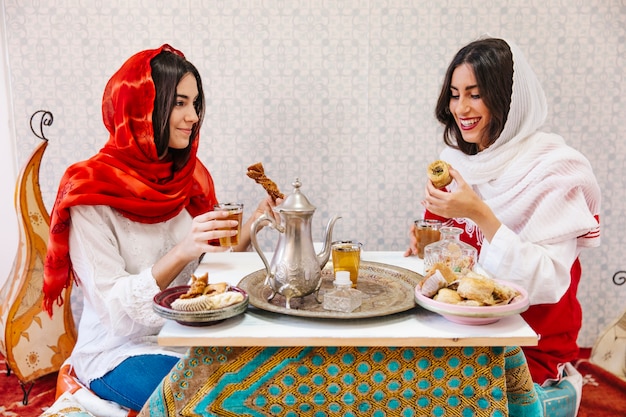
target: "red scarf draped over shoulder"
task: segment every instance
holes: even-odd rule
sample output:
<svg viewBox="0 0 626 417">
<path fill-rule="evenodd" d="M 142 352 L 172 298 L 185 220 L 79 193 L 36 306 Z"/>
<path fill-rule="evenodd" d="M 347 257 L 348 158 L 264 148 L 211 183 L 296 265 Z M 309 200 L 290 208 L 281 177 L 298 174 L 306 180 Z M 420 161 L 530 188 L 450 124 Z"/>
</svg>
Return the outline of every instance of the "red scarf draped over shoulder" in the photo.
<svg viewBox="0 0 626 417">
<path fill-rule="evenodd" d="M 185 57 L 182 53 L 168 45 L 164 45 L 157 49 L 142 51 L 129 58 L 107 83 L 103 96 L 102 111 L 104 123 L 110 134 L 108 141 L 98 153 L 89 159 L 69 166 L 62 178 L 51 215 L 50 231 L 44 270 L 44 307 L 51 316 L 54 301 L 61 306 L 63 302 L 62 293 L 72 282 L 72 269 L 69 250 L 70 207 L 80 205 L 104 205 L 112 207 L 133 221 L 150 224 L 166 221 L 176 216 L 185 208 L 193 216 L 210 210 L 217 201 L 213 181 L 209 172 L 196 156 L 200 136 L 193 139 L 189 161 L 178 171 L 172 174 L 172 162 L 169 158 L 159 159 L 154 139 L 152 118 L 155 96 L 155 88 L 151 75 L 150 61 L 163 50 Z"/>
</svg>

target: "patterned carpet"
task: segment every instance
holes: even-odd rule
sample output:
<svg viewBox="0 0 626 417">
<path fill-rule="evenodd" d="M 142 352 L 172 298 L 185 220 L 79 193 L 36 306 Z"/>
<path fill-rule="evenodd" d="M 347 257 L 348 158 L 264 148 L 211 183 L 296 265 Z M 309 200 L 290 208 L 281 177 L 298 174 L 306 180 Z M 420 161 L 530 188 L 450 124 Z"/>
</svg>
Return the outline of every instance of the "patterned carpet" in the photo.
<svg viewBox="0 0 626 417">
<path fill-rule="evenodd" d="M 32 387 L 29 395 L 27 405 L 23 405 L 23 392 L 17 377 L 12 373 L 7 376 L 5 358 L 0 355 L 0 369 L 2 369 L 0 376 L 0 417 L 37 417 L 48 407 L 54 402 L 56 381 L 56 373 L 50 374 L 35 381 Z"/>
<path fill-rule="evenodd" d="M 611 417 L 626 416 L 626 381 L 623 380 L 586 360 L 581 360 L 575 365 L 584 378 L 583 395 L 578 417 Z"/>
</svg>

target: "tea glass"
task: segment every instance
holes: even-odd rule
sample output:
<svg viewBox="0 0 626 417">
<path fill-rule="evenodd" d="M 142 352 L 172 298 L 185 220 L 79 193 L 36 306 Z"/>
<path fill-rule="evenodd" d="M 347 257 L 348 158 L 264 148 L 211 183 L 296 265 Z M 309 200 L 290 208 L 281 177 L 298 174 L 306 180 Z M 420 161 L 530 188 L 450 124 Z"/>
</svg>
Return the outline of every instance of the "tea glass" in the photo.
<svg viewBox="0 0 626 417">
<path fill-rule="evenodd" d="M 224 228 L 219 230 L 237 230 L 237 234 L 230 236 L 220 237 L 220 246 L 227 247 L 231 247 L 235 246 L 239 244 L 239 236 L 241 232 L 241 228 L 243 216 L 243 203 L 221 203 L 214 205 L 214 211 L 228 211 L 228 215 L 224 220 L 235 220 L 238 222 L 237 226 Z"/>
<path fill-rule="evenodd" d="M 419 219 L 414 221 L 415 229 L 415 235 L 417 242 L 417 255 L 420 259 L 424 259 L 424 248 L 429 244 L 439 241 L 441 236 L 439 229 L 442 227 L 442 221 L 431 219 Z"/>
<path fill-rule="evenodd" d="M 360 262 L 361 249 L 363 244 L 355 240 L 332 241 L 331 248 L 333 268 L 335 274 L 339 271 L 349 271 L 352 288 L 356 288 L 357 286 L 358 277 Z"/>
</svg>

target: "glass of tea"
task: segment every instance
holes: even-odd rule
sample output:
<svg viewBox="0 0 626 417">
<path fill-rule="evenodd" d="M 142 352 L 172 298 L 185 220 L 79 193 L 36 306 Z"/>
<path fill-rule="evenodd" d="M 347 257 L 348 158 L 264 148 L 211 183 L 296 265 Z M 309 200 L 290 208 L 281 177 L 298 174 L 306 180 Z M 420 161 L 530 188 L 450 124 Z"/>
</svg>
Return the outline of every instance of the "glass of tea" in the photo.
<svg viewBox="0 0 626 417">
<path fill-rule="evenodd" d="M 417 255 L 420 259 L 424 259 L 424 249 L 426 245 L 439 241 L 441 236 L 439 230 L 442 226 L 442 221 L 431 219 L 419 219 L 414 221 L 415 229 L 415 234 L 417 242 L 417 247 L 418 251 Z"/>
<path fill-rule="evenodd" d="M 227 247 L 232 247 L 238 245 L 239 241 L 239 236 L 241 232 L 241 228 L 243 216 L 243 203 L 221 203 L 214 205 L 214 211 L 228 211 L 228 216 L 223 220 L 237 220 L 238 223 L 237 226 L 231 227 L 226 228 L 221 230 L 237 230 L 237 234 L 230 236 L 221 237 L 219 240 L 220 242 L 220 246 Z"/>
<path fill-rule="evenodd" d="M 352 288 L 356 288 L 357 284 L 362 244 L 355 240 L 344 240 L 332 242 L 331 249 L 333 268 L 335 274 L 339 271 L 349 271 Z"/>
</svg>

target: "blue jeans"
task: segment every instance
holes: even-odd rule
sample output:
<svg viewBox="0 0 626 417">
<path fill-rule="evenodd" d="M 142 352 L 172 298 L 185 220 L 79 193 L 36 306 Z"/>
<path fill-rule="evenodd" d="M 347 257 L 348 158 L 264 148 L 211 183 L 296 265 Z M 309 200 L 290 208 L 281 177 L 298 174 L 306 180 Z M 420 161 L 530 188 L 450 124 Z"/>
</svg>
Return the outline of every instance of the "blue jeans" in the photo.
<svg viewBox="0 0 626 417">
<path fill-rule="evenodd" d="M 93 380 L 89 388 L 101 398 L 112 401 L 136 411 L 140 411 L 144 404 L 162 380 L 174 366 L 178 362 L 178 358 L 171 356 L 159 354 L 133 356 L 126 359 L 115 368 L 100 378 Z"/>
</svg>

